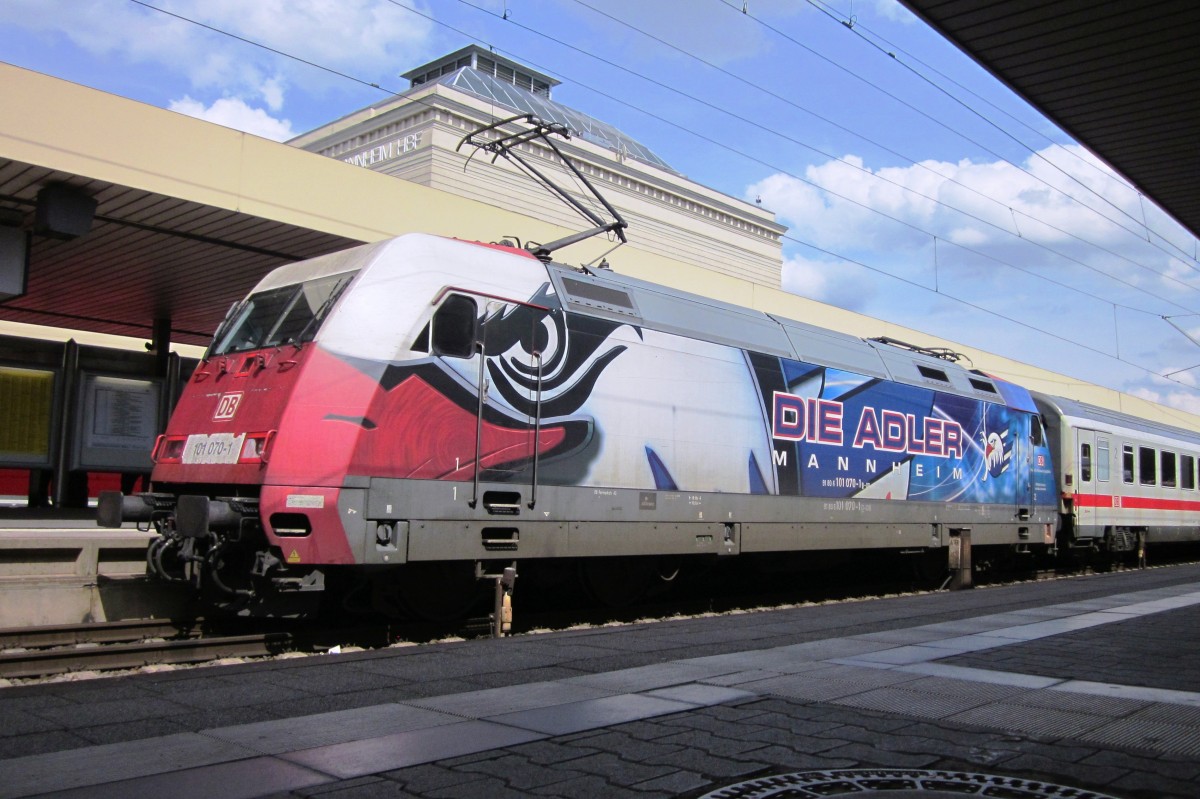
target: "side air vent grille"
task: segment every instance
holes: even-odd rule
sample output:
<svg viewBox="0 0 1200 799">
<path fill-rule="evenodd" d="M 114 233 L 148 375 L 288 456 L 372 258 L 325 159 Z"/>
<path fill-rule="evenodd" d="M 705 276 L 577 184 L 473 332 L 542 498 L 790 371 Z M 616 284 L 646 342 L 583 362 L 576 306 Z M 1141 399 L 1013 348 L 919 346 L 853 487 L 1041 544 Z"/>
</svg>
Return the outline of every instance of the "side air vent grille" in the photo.
<svg viewBox="0 0 1200 799">
<path fill-rule="evenodd" d="M 568 300 L 576 304 L 631 316 L 638 316 L 638 311 L 630 295 L 623 290 L 565 276 L 562 281 L 563 288 L 568 292 Z"/>
</svg>

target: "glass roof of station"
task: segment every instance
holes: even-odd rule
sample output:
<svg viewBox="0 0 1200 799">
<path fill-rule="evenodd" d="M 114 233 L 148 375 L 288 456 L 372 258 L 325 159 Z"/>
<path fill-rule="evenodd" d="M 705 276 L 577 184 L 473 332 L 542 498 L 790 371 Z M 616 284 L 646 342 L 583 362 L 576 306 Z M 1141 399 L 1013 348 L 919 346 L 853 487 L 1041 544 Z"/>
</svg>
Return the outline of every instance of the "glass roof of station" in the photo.
<svg viewBox="0 0 1200 799">
<path fill-rule="evenodd" d="M 673 173 L 679 174 L 651 150 L 613 126 L 554 101 L 545 96 L 524 89 L 467 65 L 441 76 L 434 81 L 497 103 L 518 113 L 532 113 L 543 121 L 560 123 L 566 126 L 572 133 L 592 143 L 613 150 L 626 156 Z"/>
</svg>

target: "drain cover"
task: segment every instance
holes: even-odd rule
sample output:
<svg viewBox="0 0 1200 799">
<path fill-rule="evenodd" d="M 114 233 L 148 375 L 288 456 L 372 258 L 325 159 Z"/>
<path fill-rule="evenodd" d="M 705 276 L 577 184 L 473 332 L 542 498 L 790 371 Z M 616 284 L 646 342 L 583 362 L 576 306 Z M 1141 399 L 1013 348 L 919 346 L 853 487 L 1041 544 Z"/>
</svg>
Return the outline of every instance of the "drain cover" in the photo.
<svg viewBox="0 0 1200 799">
<path fill-rule="evenodd" d="M 976 796 L 1005 799 L 1117 799 L 1108 795 L 1040 781 L 977 773 L 921 770 L 875 770 L 859 769 L 797 772 L 755 779 L 728 786 L 706 794 L 700 799 L 806 799 L 810 797 L 832 797 L 852 795 L 858 799 L 867 799 L 878 796 L 882 799 L 937 799 L 944 797 Z"/>
</svg>

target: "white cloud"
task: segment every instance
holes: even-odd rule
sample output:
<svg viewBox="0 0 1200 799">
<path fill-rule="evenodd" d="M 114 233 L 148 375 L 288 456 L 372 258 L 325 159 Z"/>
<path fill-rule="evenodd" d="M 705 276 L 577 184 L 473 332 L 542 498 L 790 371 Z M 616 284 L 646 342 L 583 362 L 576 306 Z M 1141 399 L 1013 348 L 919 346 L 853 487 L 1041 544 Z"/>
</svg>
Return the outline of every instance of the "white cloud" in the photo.
<svg viewBox="0 0 1200 799">
<path fill-rule="evenodd" d="M 864 280 L 861 267 L 845 261 L 829 260 L 811 260 L 794 256 L 785 258 L 782 269 L 782 287 L 787 291 L 816 300 L 852 310 L 862 310 L 875 294 L 875 287 L 872 281 Z"/>
<path fill-rule="evenodd" d="M 1200 273 L 1169 247 L 1154 247 L 1137 227 L 1142 217 L 1142 200 L 1083 148 L 1055 145 L 1029 157 L 1023 164 L 929 161 L 903 167 L 868 168 L 855 154 L 807 167 L 800 178 L 776 173 L 747 188 L 747 197 L 758 197 L 791 227 L 791 235 L 815 246 L 876 265 L 901 253 L 917 253 L 935 238 L 970 248 L 987 257 L 1049 274 L 1080 269 L 1080 262 L 1165 297 L 1173 295 L 1197 300 L 1181 283 L 1200 291 Z M 1100 282 L 1101 291 L 1118 300 L 1130 290 L 1127 284 Z M 1179 242 L 1178 225 L 1161 228 Z M 964 262 L 971 254 L 963 252 L 949 254 Z"/>
<path fill-rule="evenodd" d="M 433 22 L 384 0 L 224 0 L 158 0 L 163 9 L 210 27 L 205 27 L 127 2 L 81 3 L 74 0 L 7 0 L 0 4 L 0 23 L 45 35 L 61 35 L 93 55 L 156 68 L 185 78 L 193 89 L 224 95 L 244 96 L 282 82 L 312 86 L 343 86 L 345 80 L 220 33 L 223 31 L 306 60 L 382 84 L 395 80 L 395 74 L 413 62 L 414 53 L 422 53 L 432 34 Z M 275 101 L 283 98 L 267 95 L 268 106 Z"/>
<path fill-rule="evenodd" d="M 274 118 L 263 109 L 251 107 L 239 98 L 221 98 L 208 106 L 188 96 L 170 103 L 170 110 L 276 141 L 284 141 L 295 136 L 289 121 Z"/>
<path fill-rule="evenodd" d="M 796 257 L 799 246 L 785 242 L 784 288 L 927 333 L 1102 384 L 1124 384 L 1131 393 L 1178 408 L 1200 412 L 1200 396 L 1185 373 L 1163 382 L 1142 370 L 1162 374 L 1200 361 L 1200 350 L 1160 318 L 1200 304 L 1200 274 L 1190 255 L 1194 243 L 1176 224 L 1146 207 L 1154 233 L 1183 248 L 1186 256 L 1122 228 L 1141 224 L 1142 200 L 1082 148 L 1054 146 L 1020 164 L 934 161 L 900 167 L 869 168 L 858 155 L 811 165 L 798 177 L 776 173 L 747 188 L 746 197 L 758 198 L 790 228 L 787 236 L 826 251 L 828 262 L 856 261 L 897 277 Z M 1193 325 L 1196 319 L 1180 317 L 1181 324 Z"/>
<path fill-rule="evenodd" d="M 1200 396 L 1193 390 L 1181 386 L 1173 390 L 1156 390 L 1144 387 L 1137 387 L 1125 390 L 1133 396 L 1190 413 L 1195 414 L 1200 414 Z"/>
<path fill-rule="evenodd" d="M 264 100 L 271 111 L 276 112 L 280 111 L 283 107 L 284 95 L 284 89 L 282 81 L 279 77 L 274 77 L 264 82 L 260 89 Z"/>
</svg>

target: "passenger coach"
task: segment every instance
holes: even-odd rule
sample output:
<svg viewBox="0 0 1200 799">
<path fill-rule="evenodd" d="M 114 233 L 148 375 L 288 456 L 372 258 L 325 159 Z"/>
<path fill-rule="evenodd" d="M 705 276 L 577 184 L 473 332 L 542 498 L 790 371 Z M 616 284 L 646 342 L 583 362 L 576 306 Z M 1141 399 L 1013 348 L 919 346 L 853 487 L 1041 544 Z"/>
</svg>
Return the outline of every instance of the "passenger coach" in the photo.
<svg viewBox="0 0 1200 799">
<path fill-rule="evenodd" d="M 1058 472 L 1057 481 L 1061 489 L 1059 547 L 1087 547 L 1114 555 L 1137 551 L 1142 544 L 1190 541 L 1200 539 L 1200 485 L 1196 471 L 1200 462 L 1200 434 L 1068 399 L 1034 393 L 1034 399 L 1043 416 Z"/>
</svg>

